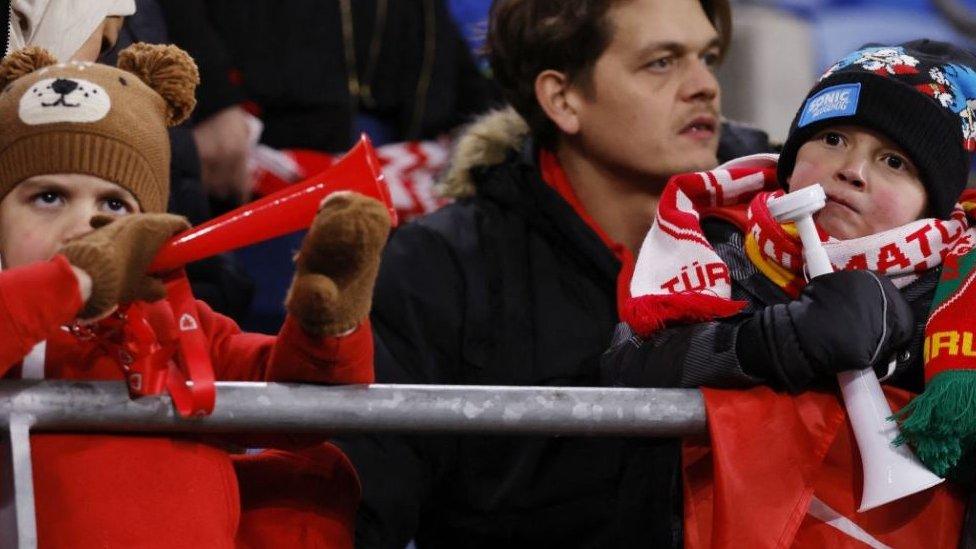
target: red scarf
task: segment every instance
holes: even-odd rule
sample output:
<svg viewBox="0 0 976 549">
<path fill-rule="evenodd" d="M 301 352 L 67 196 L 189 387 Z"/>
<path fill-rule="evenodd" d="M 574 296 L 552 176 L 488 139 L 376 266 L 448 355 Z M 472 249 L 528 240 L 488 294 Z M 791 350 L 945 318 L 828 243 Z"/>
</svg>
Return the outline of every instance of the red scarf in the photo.
<svg viewBox="0 0 976 549">
<path fill-rule="evenodd" d="M 746 254 L 759 271 L 795 298 L 806 284 L 801 244 L 793 224 L 779 224 L 768 211 L 767 200 L 783 195 L 776 177 L 776 155 L 754 155 L 732 161 L 712 171 L 678 175 L 672 178 L 664 190 L 655 221 L 642 246 L 630 285 L 630 297 L 622 306 L 622 316 L 636 332 L 646 336 L 668 325 L 703 321 L 736 314 L 746 304 L 731 300 L 731 279 L 727 266 L 707 241 L 701 227 L 701 219 L 716 216 L 737 221 L 722 210 L 749 207 L 745 223 L 737 223 L 744 233 Z M 963 205 L 958 204 L 948 220 L 921 219 L 887 231 L 851 240 L 840 240 L 821 234 L 827 253 L 836 269 L 868 269 L 889 277 L 900 288 L 916 279 L 919 273 L 939 265 L 963 234 L 972 231 Z"/>
<path fill-rule="evenodd" d="M 632 252 L 624 245 L 613 240 L 588 213 L 572 187 L 567 176 L 558 159 L 552 152 L 542 149 L 539 154 L 539 164 L 542 179 L 566 201 L 585 224 L 593 231 L 621 263 L 621 269 L 617 281 L 617 292 L 618 314 L 623 318 L 622 306 L 630 296 L 628 286 L 633 276 L 634 260 Z"/>
</svg>

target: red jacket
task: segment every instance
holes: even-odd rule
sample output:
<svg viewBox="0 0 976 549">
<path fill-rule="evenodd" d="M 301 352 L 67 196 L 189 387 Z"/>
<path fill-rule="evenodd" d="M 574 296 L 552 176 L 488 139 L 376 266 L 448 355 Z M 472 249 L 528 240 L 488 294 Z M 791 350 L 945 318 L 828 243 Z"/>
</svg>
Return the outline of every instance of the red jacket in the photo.
<svg viewBox="0 0 976 549">
<path fill-rule="evenodd" d="M 297 455 L 278 451 L 261 458 L 247 457 L 236 463 L 242 478 L 265 483 L 262 490 L 240 489 L 231 456 L 212 442 L 183 437 L 58 434 L 32 435 L 34 482 L 39 542 L 42 547 L 229 547 L 254 544 L 265 534 L 283 535 L 290 522 L 281 509 L 296 509 L 294 500 L 311 497 L 315 504 L 299 513 L 326 517 L 321 525 L 293 515 L 304 531 L 288 533 L 309 547 L 324 529 L 348 539 L 359 488 L 352 467 L 338 449 L 326 443 Z M 333 384 L 373 382 L 372 341 L 368 323 L 344 338 L 310 338 L 290 316 L 277 337 L 241 332 L 235 323 L 198 301 L 196 305 L 217 379 L 249 381 L 302 381 Z M 103 361 L 94 364 L 84 358 L 80 344 L 60 327 L 73 320 L 82 304 L 77 282 L 66 259 L 57 255 L 53 260 L 0 272 L 0 324 L 8 328 L 0 332 L 0 376 L 19 377 L 19 363 L 39 341 L 48 341 L 43 376 L 52 379 L 122 380 L 121 371 Z M 242 490 L 245 516 L 274 520 L 271 525 L 240 524 L 240 530 L 258 537 L 238 540 Z M 320 545 L 348 546 L 352 539 L 320 540 Z M 272 488 L 290 487 L 304 493 L 280 493 Z M 147 307 L 169 307 L 165 300 Z M 343 493 L 328 493 L 330 483 Z"/>
</svg>

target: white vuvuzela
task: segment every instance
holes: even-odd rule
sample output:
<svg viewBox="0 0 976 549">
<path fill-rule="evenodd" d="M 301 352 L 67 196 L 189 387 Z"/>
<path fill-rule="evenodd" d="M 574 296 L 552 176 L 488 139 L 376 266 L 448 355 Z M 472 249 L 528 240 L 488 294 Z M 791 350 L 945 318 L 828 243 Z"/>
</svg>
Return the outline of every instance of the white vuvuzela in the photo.
<svg viewBox="0 0 976 549">
<path fill-rule="evenodd" d="M 894 446 L 893 442 L 900 433 L 897 424 L 889 418 L 892 413 L 873 368 L 840 372 L 838 378 L 845 404 L 861 456 L 863 472 L 863 490 L 859 512 L 863 512 L 934 486 L 944 481 L 925 467 L 907 445 Z M 825 206 L 826 195 L 818 183 L 770 201 L 768 205 L 770 213 L 780 222 L 794 222 L 799 232 L 808 274 L 811 278 L 834 271 L 833 267 L 822 244 L 811 216 Z"/>
</svg>

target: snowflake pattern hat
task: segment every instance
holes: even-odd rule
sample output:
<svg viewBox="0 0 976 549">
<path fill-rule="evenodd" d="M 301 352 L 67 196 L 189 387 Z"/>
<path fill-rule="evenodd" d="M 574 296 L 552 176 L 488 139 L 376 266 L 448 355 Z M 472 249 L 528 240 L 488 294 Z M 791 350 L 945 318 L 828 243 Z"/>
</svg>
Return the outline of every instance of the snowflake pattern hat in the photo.
<svg viewBox="0 0 976 549">
<path fill-rule="evenodd" d="M 845 57 L 829 68 L 809 94 L 793 121 L 779 161 L 778 176 L 782 186 L 793 171 L 798 149 L 820 131 L 832 126 L 851 125 L 869 128 L 884 134 L 903 148 L 917 167 L 928 194 L 931 215 L 947 219 L 966 183 L 970 165 L 970 155 L 976 148 L 976 56 L 947 43 L 929 40 L 917 40 L 894 46 L 866 46 Z"/>
</svg>

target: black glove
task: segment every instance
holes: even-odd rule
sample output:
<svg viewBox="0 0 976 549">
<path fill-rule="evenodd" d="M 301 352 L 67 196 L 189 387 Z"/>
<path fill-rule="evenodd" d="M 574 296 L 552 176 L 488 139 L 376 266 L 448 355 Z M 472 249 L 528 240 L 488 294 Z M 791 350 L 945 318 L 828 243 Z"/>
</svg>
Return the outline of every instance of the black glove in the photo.
<svg viewBox="0 0 976 549">
<path fill-rule="evenodd" d="M 796 301 L 766 307 L 739 326 L 736 347 L 737 356 L 744 371 L 793 392 L 803 391 L 816 377 L 831 376 L 841 371 L 873 367 L 880 377 L 887 372 L 887 365 L 893 352 L 909 342 L 913 333 L 914 317 L 910 306 L 888 279 L 867 271 L 840 271 L 813 278 Z"/>
</svg>

